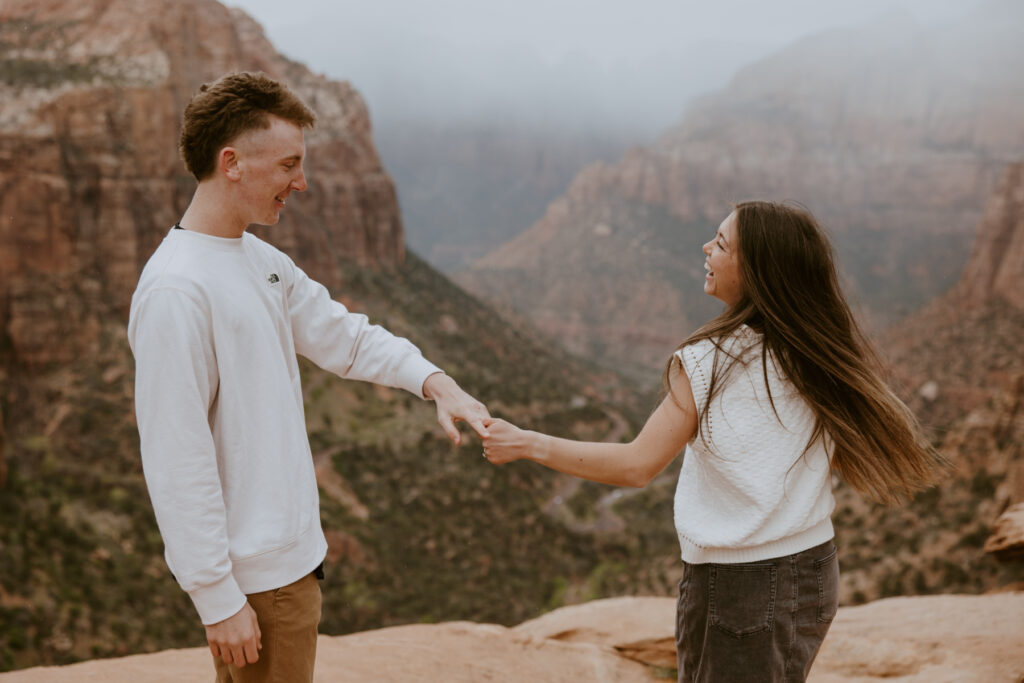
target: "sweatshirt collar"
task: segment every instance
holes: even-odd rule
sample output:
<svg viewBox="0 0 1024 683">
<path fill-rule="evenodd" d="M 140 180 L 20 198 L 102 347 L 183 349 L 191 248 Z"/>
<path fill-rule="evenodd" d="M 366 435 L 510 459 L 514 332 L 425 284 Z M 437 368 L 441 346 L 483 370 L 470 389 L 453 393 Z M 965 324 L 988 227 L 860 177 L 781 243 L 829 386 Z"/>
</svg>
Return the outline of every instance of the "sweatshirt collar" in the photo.
<svg viewBox="0 0 1024 683">
<path fill-rule="evenodd" d="M 215 249 L 223 251 L 241 251 L 243 248 L 243 243 L 245 239 L 245 233 L 242 237 L 236 238 L 228 238 L 218 237 L 181 228 L 177 223 L 169 232 L 165 239 L 184 240 L 203 247 Z"/>
</svg>

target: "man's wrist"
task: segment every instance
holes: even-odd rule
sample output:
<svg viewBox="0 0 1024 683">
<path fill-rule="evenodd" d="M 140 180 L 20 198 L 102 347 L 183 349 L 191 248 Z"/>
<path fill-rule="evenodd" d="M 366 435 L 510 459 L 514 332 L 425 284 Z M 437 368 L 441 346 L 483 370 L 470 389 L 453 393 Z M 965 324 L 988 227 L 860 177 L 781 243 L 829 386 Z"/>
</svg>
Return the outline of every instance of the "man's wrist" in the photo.
<svg viewBox="0 0 1024 683">
<path fill-rule="evenodd" d="M 246 596 L 239 587 L 232 574 L 229 573 L 214 584 L 194 589 L 188 593 L 194 604 L 204 625 L 211 625 L 222 622 L 235 615 L 242 610 L 247 602 Z"/>
<path fill-rule="evenodd" d="M 452 378 L 443 372 L 435 372 L 428 376 L 423 382 L 422 391 L 423 396 L 428 400 L 432 400 L 436 402 L 439 398 L 459 387 Z"/>
</svg>

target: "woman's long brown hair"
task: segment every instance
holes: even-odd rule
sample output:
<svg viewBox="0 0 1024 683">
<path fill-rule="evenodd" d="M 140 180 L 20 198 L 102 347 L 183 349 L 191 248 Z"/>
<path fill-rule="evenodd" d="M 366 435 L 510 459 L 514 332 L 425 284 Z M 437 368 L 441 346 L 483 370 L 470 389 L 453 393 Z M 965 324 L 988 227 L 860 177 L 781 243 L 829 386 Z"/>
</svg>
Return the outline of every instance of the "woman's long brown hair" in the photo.
<svg viewBox="0 0 1024 683">
<path fill-rule="evenodd" d="M 877 354 L 857 324 L 839 286 L 831 245 L 813 216 L 805 208 L 770 202 L 744 202 L 735 206 L 738 252 L 743 292 L 740 300 L 689 336 L 678 349 L 707 338 L 717 347 L 707 401 L 699 408 L 698 430 L 703 439 L 709 404 L 720 391 L 733 366 L 742 360 L 721 346 L 744 323 L 763 335 L 762 354 L 766 369 L 769 355 L 806 401 L 817 419 L 808 447 L 827 435 L 834 446 L 832 465 L 853 488 L 877 500 L 891 504 L 933 484 L 946 463 L 924 437 L 913 415 L 882 379 L 882 367 Z M 666 383 L 676 361 L 675 354 L 666 368 Z"/>
</svg>

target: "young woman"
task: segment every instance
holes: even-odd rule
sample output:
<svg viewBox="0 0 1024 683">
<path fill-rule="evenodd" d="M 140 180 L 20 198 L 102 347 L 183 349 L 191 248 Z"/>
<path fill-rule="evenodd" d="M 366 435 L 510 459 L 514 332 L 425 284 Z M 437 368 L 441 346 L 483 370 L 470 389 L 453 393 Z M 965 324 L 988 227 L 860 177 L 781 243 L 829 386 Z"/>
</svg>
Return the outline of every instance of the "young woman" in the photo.
<svg viewBox="0 0 1024 683">
<path fill-rule="evenodd" d="M 942 466 L 941 457 L 924 441 L 912 415 L 881 379 L 877 357 L 857 325 L 841 293 L 829 241 L 812 216 L 802 208 L 767 202 L 740 203 L 703 248 L 707 273 L 703 291 L 724 301 L 726 310 L 685 339 L 668 362 L 663 379 L 668 393 L 631 444 L 577 442 L 519 429 L 502 420 L 489 421 L 484 454 L 495 465 L 525 458 L 567 474 L 614 485 L 644 487 L 687 446 L 675 496 L 675 522 L 685 567 L 679 590 L 676 631 L 679 681 L 804 681 L 838 607 L 838 564 L 830 515 L 833 509 L 832 470 L 838 471 L 852 487 L 876 499 L 891 503 L 933 483 Z"/>
</svg>

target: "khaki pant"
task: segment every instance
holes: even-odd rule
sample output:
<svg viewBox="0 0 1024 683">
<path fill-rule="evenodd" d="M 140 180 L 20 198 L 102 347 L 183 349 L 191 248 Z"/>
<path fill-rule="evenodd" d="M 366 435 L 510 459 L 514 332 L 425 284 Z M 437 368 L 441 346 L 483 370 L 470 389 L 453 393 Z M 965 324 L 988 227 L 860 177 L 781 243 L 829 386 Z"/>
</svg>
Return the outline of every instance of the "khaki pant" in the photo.
<svg viewBox="0 0 1024 683">
<path fill-rule="evenodd" d="M 275 683 L 312 682 L 316 650 L 317 630 L 321 615 L 321 590 L 315 576 L 311 574 L 291 584 L 274 590 L 247 595 L 249 603 L 256 613 L 261 634 L 262 646 L 258 661 L 240 668 L 226 664 L 219 658 L 214 658 L 217 683 Z"/>
</svg>

